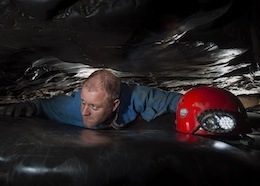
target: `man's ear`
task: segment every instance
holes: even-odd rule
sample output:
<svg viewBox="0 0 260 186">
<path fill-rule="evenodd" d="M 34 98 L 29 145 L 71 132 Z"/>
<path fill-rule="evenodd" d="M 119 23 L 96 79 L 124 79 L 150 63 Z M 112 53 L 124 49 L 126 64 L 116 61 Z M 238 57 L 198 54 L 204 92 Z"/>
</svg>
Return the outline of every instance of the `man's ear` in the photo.
<svg viewBox="0 0 260 186">
<path fill-rule="evenodd" d="M 113 112 L 119 107 L 120 101 L 121 100 L 117 99 L 115 101 L 114 99 L 113 106 L 113 111 L 112 109 Z"/>
</svg>

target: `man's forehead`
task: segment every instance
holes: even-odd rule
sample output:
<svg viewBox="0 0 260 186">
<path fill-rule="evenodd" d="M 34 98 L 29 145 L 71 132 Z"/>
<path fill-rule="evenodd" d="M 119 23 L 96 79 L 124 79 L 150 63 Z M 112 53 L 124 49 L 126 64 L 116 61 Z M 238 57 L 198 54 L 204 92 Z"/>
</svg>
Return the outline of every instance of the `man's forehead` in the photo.
<svg viewBox="0 0 260 186">
<path fill-rule="evenodd" d="M 107 100 L 108 99 L 108 95 L 107 92 L 103 89 L 98 89 L 92 90 L 94 89 L 88 89 L 88 87 L 84 88 L 83 88 L 81 92 L 81 99 L 84 100 L 88 100 L 88 102 L 102 102 Z"/>
</svg>

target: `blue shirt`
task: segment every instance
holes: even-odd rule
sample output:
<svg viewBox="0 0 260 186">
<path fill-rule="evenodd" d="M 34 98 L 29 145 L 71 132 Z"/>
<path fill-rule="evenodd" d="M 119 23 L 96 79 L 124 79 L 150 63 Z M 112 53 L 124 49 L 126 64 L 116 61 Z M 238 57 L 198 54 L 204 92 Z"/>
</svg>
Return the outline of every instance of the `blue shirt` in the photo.
<svg viewBox="0 0 260 186">
<path fill-rule="evenodd" d="M 143 120 L 149 121 L 167 112 L 171 112 L 172 113 L 176 112 L 177 105 L 182 94 L 175 92 L 171 92 L 162 90 L 162 89 L 138 85 L 139 84 L 130 84 L 122 83 L 122 86 L 120 98 L 120 103 L 119 107 L 117 111 L 116 122 L 117 127 L 123 127 L 132 121 L 136 119 L 137 116 L 142 116 Z M 68 124 L 83 127 L 85 127 L 83 123 L 82 117 L 80 109 L 81 101 L 81 90 L 74 93 L 70 96 L 63 94 L 53 97 L 50 99 L 37 99 L 32 101 L 37 105 L 37 107 L 43 115 L 50 119 L 60 123 Z"/>
</svg>

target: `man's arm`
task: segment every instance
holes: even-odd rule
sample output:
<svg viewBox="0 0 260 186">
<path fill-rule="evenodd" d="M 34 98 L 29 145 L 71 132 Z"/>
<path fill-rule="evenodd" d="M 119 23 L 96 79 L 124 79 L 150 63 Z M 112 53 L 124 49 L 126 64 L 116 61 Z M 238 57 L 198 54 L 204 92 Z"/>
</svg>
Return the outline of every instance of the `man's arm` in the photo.
<svg viewBox="0 0 260 186">
<path fill-rule="evenodd" d="M 176 110 L 179 100 L 182 96 L 182 94 L 175 92 L 171 92 L 162 90 L 162 89 L 144 86 L 141 86 L 137 84 L 123 84 L 122 89 L 121 96 L 120 100 L 121 100 L 120 106 L 118 114 L 118 119 L 117 121 L 120 126 L 123 126 L 132 121 L 138 116 L 142 116 L 143 120 L 149 121 L 167 112 L 172 112 L 173 114 Z"/>
<path fill-rule="evenodd" d="M 136 91 L 135 96 L 136 96 L 135 100 L 132 100 L 137 104 L 139 104 L 138 107 L 140 113 L 143 119 L 149 121 L 163 114 L 168 112 L 175 113 L 180 99 L 182 96 L 182 94 L 175 92 L 164 91 L 164 90 L 157 88 L 153 88 L 149 87 L 139 86 L 140 87 L 136 87 Z"/>
<path fill-rule="evenodd" d="M 80 111 L 80 92 L 75 92 L 70 96 L 64 95 L 66 94 L 61 94 L 53 97 L 49 99 L 37 99 L 30 101 L 25 102 L 23 103 L 13 104 L 5 107 L 0 111 L 0 115 L 13 116 L 25 116 L 29 117 L 34 115 L 38 116 L 42 116 L 54 121 L 67 124 L 79 126 L 84 126 L 82 121 L 82 117 Z"/>
</svg>

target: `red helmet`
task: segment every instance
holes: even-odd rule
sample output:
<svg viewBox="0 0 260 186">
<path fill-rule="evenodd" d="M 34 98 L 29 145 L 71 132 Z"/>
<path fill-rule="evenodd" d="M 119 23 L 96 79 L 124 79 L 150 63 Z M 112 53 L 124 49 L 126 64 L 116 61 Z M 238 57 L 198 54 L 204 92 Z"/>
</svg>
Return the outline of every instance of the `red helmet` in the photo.
<svg viewBox="0 0 260 186">
<path fill-rule="evenodd" d="M 246 111 L 239 99 L 234 95 L 230 92 L 220 88 L 214 87 L 198 87 L 191 90 L 184 94 L 179 103 L 177 107 L 176 116 L 176 131 L 190 134 L 207 135 L 234 135 L 252 133 L 251 129 L 247 115 Z"/>
</svg>

